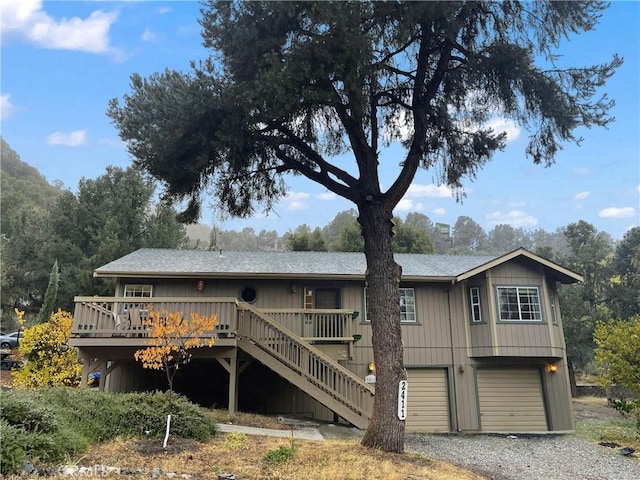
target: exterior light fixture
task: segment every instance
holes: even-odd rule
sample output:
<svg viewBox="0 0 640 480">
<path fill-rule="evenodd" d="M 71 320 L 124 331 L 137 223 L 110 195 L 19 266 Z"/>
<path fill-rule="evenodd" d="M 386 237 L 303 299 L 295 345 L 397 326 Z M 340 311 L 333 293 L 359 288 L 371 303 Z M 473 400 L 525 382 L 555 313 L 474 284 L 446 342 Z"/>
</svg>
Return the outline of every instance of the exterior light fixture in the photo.
<svg viewBox="0 0 640 480">
<path fill-rule="evenodd" d="M 201 292 L 204 290 L 204 280 L 198 280 L 197 285 L 197 289 L 200 293 Z"/>
</svg>

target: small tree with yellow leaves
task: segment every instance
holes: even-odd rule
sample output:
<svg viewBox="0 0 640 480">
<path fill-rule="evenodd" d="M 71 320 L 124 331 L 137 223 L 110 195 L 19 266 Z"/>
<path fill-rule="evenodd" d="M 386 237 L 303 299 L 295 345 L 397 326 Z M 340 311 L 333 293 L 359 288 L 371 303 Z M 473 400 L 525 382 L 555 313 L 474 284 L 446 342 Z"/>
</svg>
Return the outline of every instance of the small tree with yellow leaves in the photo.
<svg viewBox="0 0 640 480">
<path fill-rule="evenodd" d="M 207 346 L 211 347 L 214 343 L 213 335 L 205 336 L 207 332 L 212 332 L 218 322 L 215 314 L 208 316 L 202 316 L 196 313 L 191 313 L 189 318 L 183 318 L 182 312 L 170 312 L 163 310 L 162 312 L 151 311 L 144 323 L 148 336 L 147 347 L 135 352 L 134 356 L 137 361 L 141 362 L 144 368 L 166 371 L 170 395 L 173 391 L 173 381 L 177 371 L 191 360 L 191 349 Z"/>
<path fill-rule="evenodd" d="M 19 343 L 18 352 L 20 359 L 26 360 L 26 366 L 12 373 L 14 384 L 19 387 L 33 387 L 78 386 L 81 379 L 82 366 L 78 359 L 77 350 L 67 344 L 71 331 L 73 320 L 72 314 L 58 309 L 58 311 L 52 314 L 47 322 L 38 324 L 26 329 Z M 24 312 L 16 311 L 19 323 L 24 325 Z"/>
<path fill-rule="evenodd" d="M 134 357 L 145 368 L 165 371 L 168 383 L 168 408 L 166 432 L 162 447 L 166 448 L 169 435 L 171 419 L 171 411 L 173 403 L 173 381 L 177 371 L 191 360 L 191 349 L 214 345 L 214 339 L 212 335 L 204 336 L 207 332 L 211 332 L 218 323 L 216 315 L 202 316 L 196 313 L 191 313 L 189 319 L 183 317 L 182 312 L 170 312 L 163 310 L 162 312 L 150 311 L 148 318 L 143 322 L 148 334 L 148 346 L 135 352 Z"/>
</svg>

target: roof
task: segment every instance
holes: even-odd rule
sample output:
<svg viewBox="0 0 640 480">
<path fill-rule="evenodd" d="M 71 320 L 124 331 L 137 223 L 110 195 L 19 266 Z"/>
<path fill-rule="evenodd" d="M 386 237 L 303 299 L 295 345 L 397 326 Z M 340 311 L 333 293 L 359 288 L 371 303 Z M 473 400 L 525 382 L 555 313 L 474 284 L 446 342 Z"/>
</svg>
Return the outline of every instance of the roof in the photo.
<svg viewBox="0 0 640 480">
<path fill-rule="evenodd" d="M 346 278 L 363 279 L 365 274 L 366 262 L 364 253 L 344 252 L 225 252 L 196 250 L 140 249 L 94 270 L 94 277 L 140 277 L 151 278 L 219 277 L 238 278 L 246 276 L 268 278 Z M 580 275 L 523 249 L 519 249 L 504 255 L 497 256 L 471 255 L 406 254 L 395 254 L 395 261 L 402 266 L 402 275 L 404 280 L 439 281 L 460 281 L 519 256 L 523 256 L 544 266 L 562 283 L 572 283 L 583 280 Z"/>
</svg>

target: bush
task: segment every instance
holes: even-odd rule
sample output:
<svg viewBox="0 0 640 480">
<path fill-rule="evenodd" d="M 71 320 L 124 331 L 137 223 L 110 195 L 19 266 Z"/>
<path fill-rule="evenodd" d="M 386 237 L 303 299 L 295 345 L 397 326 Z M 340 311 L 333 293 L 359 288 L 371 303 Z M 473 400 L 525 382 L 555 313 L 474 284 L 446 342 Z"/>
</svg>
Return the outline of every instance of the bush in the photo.
<svg viewBox="0 0 640 480">
<path fill-rule="evenodd" d="M 40 403 L 30 398 L 25 399 L 12 395 L 7 395 L 3 397 L 2 406 L 2 419 L 8 423 L 11 427 L 17 428 L 21 428 L 28 432 L 32 432 L 37 431 L 47 433 L 58 430 L 59 428 L 54 412 L 46 405 Z"/>
<path fill-rule="evenodd" d="M 2 440 L 2 453 L 0 456 L 0 473 L 4 475 L 8 473 L 17 473 L 22 469 L 27 459 L 25 446 L 27 442 L 27 434 L 24 429 L 11 425 L 3 419 L 0 419 L 0 437 Z"/>
<path fill-rule="evenodd" d="M 27 364 L 22 368 L 12 373 L 15 386 L 32 388 L 37 387 L 78 386 L 81 378 L 82 366 L 79 362 L 76 348 L 66 345 L 70 336 L 73 319 L 72 313 L 59 310 L 51 316 L 49 321 L 27 328 L 18 348 L 19 353 L 22 358 L 27 360 Z"/>
<path fill-rule="evenodd" d="M 280 445 L 277 449 L 268 451 L 263 457 L 263 461 L 267 463 L 272 465 L 279 464 L 285 462 L 289 460 L 294 456 L 295 452 L 293 447 L 284 445 Z"/>
<path fill-rule="evenodd" d="M 599 382 L 605 389 L 611 389 L 614 385 L 621 391 L 626 393 L 626 398 L 615 398 L 610 402 L 614 408 L 625 415 L 635 416 L 637 429 L 640 433 L 640 314 L 627 320 L 613 321 L 606 323 L 599 323 L 595 329 L 594 338 L 597 348 L 595 352 L 595 360 L 600 370 L 601 375 Z"/>
<path fill-rule="evenodd" d="M 120 394 L 97 391 L 93 389 L 79 389 L 59 387 L 50 389 L 16 389 L 2 394 L 3 409 L 0 413 L 2 432 L 2 461 L 0 473 L 4 475 L 19 472 L 26 459 L 35 464 L 56 462 L 68 455 L 85 450 L 88 446 L 120 437 L 124 438 L 146 435 L 157 438 L 165 436 L 167 395 L 161 392 L 149 393 L 126 393 Z M 206 413 L 183 397 L 174 396 L 171 435 L 175 437 L 190 438 L 203 441 L 215 433 L 215 425 Z"/>
</svg>

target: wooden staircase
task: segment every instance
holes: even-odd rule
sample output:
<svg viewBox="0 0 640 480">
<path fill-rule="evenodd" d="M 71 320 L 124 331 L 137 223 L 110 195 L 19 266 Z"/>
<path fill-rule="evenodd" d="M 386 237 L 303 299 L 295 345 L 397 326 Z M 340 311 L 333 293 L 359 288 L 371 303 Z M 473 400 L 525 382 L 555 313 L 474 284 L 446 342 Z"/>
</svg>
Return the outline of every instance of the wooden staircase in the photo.
<svg viewBox="0 0 640 480">
<path fill-rule="evenodd" d="M 238 304 L 237 346 L 293 384 L 347 421 L 359 428 L 364 429 L 368 426 L 373 405 L 374 389 L 350 371 L 292 332 L 274 321 L 270 317 L 248 304 Z"/>
</svg>

